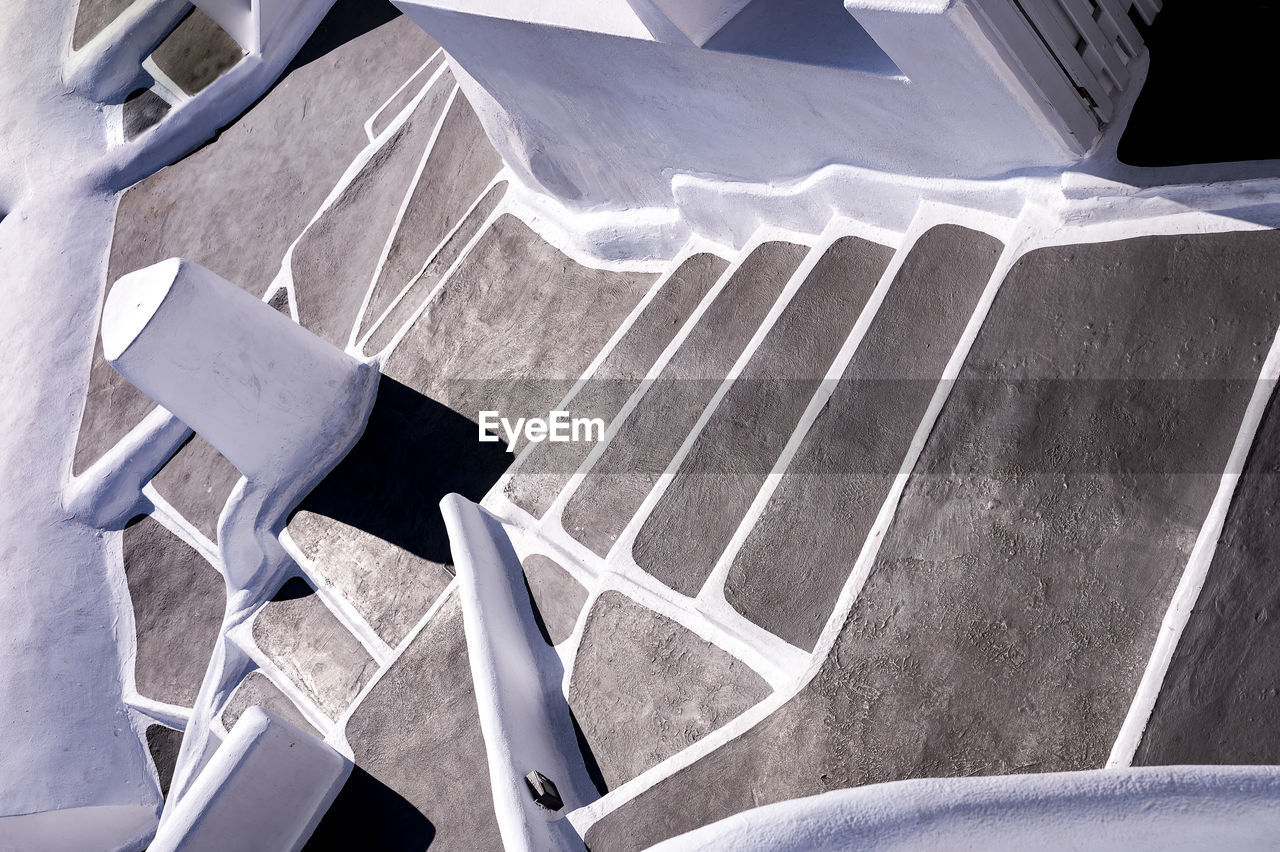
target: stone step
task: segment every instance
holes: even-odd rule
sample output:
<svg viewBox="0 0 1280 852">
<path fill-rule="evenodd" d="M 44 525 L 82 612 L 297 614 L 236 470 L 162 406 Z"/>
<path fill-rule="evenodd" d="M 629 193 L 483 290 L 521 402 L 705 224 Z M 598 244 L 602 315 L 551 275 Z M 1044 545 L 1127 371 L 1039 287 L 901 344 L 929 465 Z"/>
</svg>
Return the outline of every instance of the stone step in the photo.
<svg viewBox="0 0 1280 852">
<path fill-rule="evenodd" d="M 696 596 L 752 504 L 892 257 L 893 250 L 855 237 L 843 237 L 830 246 L 794 294 L 716 408 L 636 538 L 632 550 L 635 561 L 643 569 L 682 595 Z"/>
<path fill-rule="evenodd" d="M 745 258 L 639 402 L 566 505 L 561 516 L 564 530 L 601 557 L 606 555 L 681 446 L 808 251 L 806 246 L 780 241 L 762 243 Z"/>
</svg>

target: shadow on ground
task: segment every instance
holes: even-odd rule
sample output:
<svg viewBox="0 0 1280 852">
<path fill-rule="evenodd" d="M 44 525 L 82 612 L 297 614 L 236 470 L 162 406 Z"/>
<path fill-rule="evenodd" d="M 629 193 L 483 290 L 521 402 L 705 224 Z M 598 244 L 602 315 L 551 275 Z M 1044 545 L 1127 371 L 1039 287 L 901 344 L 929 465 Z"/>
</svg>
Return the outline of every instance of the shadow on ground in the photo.
<svg viewBox="0 0 1280 852">
<path fill-rule="evenodd" d="M 282 75 L 281 79 L 286 78 L 291 72 L 316 60 L 347 43 L 389 22 L 402 14 L 387 0 L 338 0 Z"/>
<path fill-rule="evenodd" d="M 1118 147 L 1119 160 L 1133 166 L 1158 167 L 1280 158 L 1280 134 L 1275 133 L 1271 106 L 1280 76 L 1280 65 L 1275 62 L 1275 47 L 1280 31 L 1280 3 L 1275 0 L 1168 0 L 1150 32 L 1151 70 Z"/>
<path fill-rule="evenodd" d="M 382 852 L 420 852 L 431 845 L 436 833 L 433 823 L 401 796 L 357 765 L 304 848 L 304 852 L 348 852 L 359 849 L 378 850 Z"/>
</svg>

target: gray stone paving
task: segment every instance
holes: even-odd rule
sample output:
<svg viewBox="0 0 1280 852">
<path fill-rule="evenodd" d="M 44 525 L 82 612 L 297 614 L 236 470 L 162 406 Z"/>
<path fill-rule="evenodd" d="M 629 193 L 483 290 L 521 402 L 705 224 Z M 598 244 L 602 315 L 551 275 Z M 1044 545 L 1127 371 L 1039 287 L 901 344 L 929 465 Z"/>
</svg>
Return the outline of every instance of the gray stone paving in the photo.
<svg viewBox="0 0 1280 852">
<path fill-rule="evenodd" d="M 192 10 L 153 51 L 152 58 L 161 71 L 188 95 L 196 95 L 241 60 L 245 54 L 240 45 L 199 8 Z"/>
<path fill-rule="evenodd" d="M 754 500 L 892 257 L 892 249 L 847 236 L 831 246 L 783 310 L 705 426 L 669 486 L 642 527 L 632 548 L 636 564 L 677 592 L 696 596 Z"/>
<path fill-rule="evenodd" d="M 625 273 L 595 270 L 574 263 L 517 219 L 507 214 L 496 221 L 418 320 L 386 364 L 383 372 L 474 421 L 481 410 L 498 410 L 510 418 L 539 414 L 544 417 L 578 378 L 646 292 L 656 276 L 646 273 Z"/>
<path fill-rule="evenodd" d="M 1280 618 L 1280 589 L 1275 582 L 1278 529 L 1275 516 L 1280 497 L 1280 412 L 1273 396 L 1240 479 L 1203 589 L 1185 628 L 1135 758 L 1134 765 L 1199 764 L 1280 764 Z"/>
<path fill-rule="evenodd" d="M 198 435 L 194 435 L 157 474 L 152 481 L 158 492 L 184 517 L 211 541 L 217 543 L 217 528 L 220 515 L 234 487 L 241 478 L 240 472 L 214 448 Z"/>
<path fill-rule="evenodd" d="M 305 581 L 295 578 L 284 585 L 278 594 L 254 618 L 252 629 L 253 638 L 261 650 L 332 719 L 336 719 L 351 703 L 376 668 L 375 663 L 357 639 L 345 629 Z"/>
<path fill-rule="evenodd" d="M 727 267 L 728 261 L 711 254 L 696 254 L 687 259 L 675 270 L 618 343 L 572 400 L 571 409 L 574 417 L 598 417 L 610 424 L 656 360 Z M 536 447 L 521 463 L 506 489 L 507 498 L 533 515 L 541 517 L 591 451 L 593 445 L 588 443 L 546 443 Z"/>
<path fill-rule="evenodd" d="M 523 561 L 524 573 L 535 615 L 545 639 L 549 645 L 556 645 L 568 638 L 574 627 L 588 598 L 587 590 L 553 559 L 542 555 L 532 555 Z"/>
<path fill-rule="evenodd" d="M 807 252 L 807 247 L 785 242 L 769 242 L 758 247 L 746 258 L 662 371 L 567 504 L 562 515 L 565 531 L 597 554 L 604 557 L 667 466 Z"/>
<path fill-rule="evenodd" d="M 149 753 L 156 768 L 161 792 L 167 796 L 183 738 L 182 732 L 157 724 L 147 726 L 145 734 Z"/>
<path fill-rule="evenodd" d="M 291 700 L 266 676 L 260 672 L 254 670 L 243 680 L 233 693 L 222 712 L 221 719 L 225 728 L 230 731 L 243 713 L 249 707 L 258 706 L 271 712 L 302 729 L 323 739 L 323 734 L 316 730 Z"/>
<path fill-rule="evenodd" d="M 135 619 L 137 638 L 135 673 L 137 691 L 144 697 L 189 707 L 195 702 L 225 612 L 225 586 L 221 575 L 205 559 L 151 517 L 143 517 L 127 526 L 123 534 L 124 564 Z"/>
<path fill-rule="evenodd" d="M 1273 273 L 1280 245 L 1272 232 L 1142 239 L 1040 250 L 1024 258 L 1010 274 L 906 491 L 872 573 L 821 672 L 797 697 L 750 731 L 601 820 L 586 836 L 592 849 L 635 849 L 756 805 L 835 788 L 912 777 L 1085 769 L 1102 766 L 1128 707 L 1167 606 L 1218 482 L 1253 382 L 1238 379 L 1256 372 L 1274 331 L 1280 304 Z"/>
<path fill-rule="evenodd" d="M 478 119 L 467 100 L 459 94 L 453 102 L 443 120 L 418 182 L 411 195 L 371 298 L 366 317 L 370 322 L 381 315 L 400 291 L 421 272 L 434 251 L 444 240 L 452 227 L 465 218 L 468 210 L 482 194 L 502 166 L 501 160 L 486 138 Z M 428 95 L 428 99 L 443 98 L 453 87 L 453 78 L 446 73 Z M 495 204 L 498 197 L 487 201 Z"/>
<path fill-rule="evenodd" d="M 399 211 L 399 200 L 405 196 L 430 141 L 448 86 L 442 85 L 432 92 L 371 158 L 333 204 L 307 230 L 294 249 L 291 262 L 300 323 L 336 345 L 345 347 Z"/>
<path fill-rule="evenodd" d="M 501 843 L 493 810 L 486 753 L 473 689 L 460 606 L 452 596 L 369 693 L 348 723 L 346 733 L 359 767 L 396 794 L 373 796 L 371 806 L 363 808 L 334 808 L 334 819 L 321 827 L 331 836 L 351 835 L 373 849 L 423 849 L 429 841 L 435 849 L 501 849 Z M 395 823 L 410 820 L 420 814 L 416 835 L 405 838 L 394 833 Z M 384 840 L 374 842 L 380 832 Z"/>
<path fill-rule="evenodd" d="M 428 67 L 412 82 L 390 100 L 371 123 L 370 127 L 374 136 L 379 136 L 417 96 L 438 67 L 444 62 L 443 57 L 437 57 L 433 63 Z M 446 70 L 446 77 L 452 77 Z"/>
<path fill-rule="evenodd" d="M 749 619 L 795 645 L 811 650 L 826 622 L 900 466 L 944 368 L 994 268 L 1002 246 L 993 238 L 954 226 L 940 226 L 923 234 L 911 249 L 826 407 L 817 419 L 729 570 L 725 598 Z"/>
<path fill-rule="evenodd" d="M 73 33 L 72 48 L 78 50 L 90 41 L 132 4 L 133 0 L 81 0 L 78 5 Z"/>
<path fill-rule="evenodd" d="M 469 213 L 413 282 L 412 286 L 388 313 L 386 318 L 371 335 L 363 350 L 368 354 L 380 352 L 389 345 L 396 334 L 411 318 L 451 266 L 462 254 L 470 240 L 477 234 L 489 216 L 505 196 L 507 185 L 505 181 L 495 185 L 477 204 L 475 209 Z M 376 303 L 383 306 L 381 312 L 372 306 L 365 316 L 365 326 L 370 328 L 396 295 L 389 292 L 391 281 L 373 293 Z"/>
<path fill-rule="evenodd" d="M 606 592 L 598 598 L 589 614 L 576 658 L 568 694 L 570 706 L 607 787 L 613 789 L 725 724 L 770 693 L 768 685 L 750 668 L 681 626 L 615 592 Z"/>
<path fill-rule="evenodd" d="M 156 124 L 166 116 L 171 108 L 167 101 L 148 89 L 141 89 L 129 95 L 122 106 L 122 128 L 126 140 L 134 139 Z"/>
</svg>

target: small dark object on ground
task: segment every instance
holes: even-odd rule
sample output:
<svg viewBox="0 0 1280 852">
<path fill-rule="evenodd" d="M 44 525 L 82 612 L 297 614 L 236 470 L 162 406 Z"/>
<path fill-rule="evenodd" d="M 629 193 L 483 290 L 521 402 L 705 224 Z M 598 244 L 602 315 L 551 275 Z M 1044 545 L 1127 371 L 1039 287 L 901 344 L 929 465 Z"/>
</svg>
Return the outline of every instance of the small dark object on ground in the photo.
<svg viewBox="0 0 1280 852">
<path fill-rule="evenodd" d="M 556 812 L 561 809 L 564 803 L 554 783 L 540 773 L 535 770 L 530 772 L 525 779 L 526 783 L 535 802 L 542 807 Z"/>
</svg>

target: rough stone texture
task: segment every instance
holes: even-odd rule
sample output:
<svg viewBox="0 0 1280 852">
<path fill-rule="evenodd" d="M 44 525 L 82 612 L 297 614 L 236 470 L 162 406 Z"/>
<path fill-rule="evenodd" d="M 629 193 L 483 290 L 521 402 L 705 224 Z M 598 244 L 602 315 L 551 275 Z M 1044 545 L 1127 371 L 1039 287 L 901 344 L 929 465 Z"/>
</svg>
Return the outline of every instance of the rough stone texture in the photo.
<svg viewBox="0 0 1280 852">
<path fill-rule="evenodd" d="M 598 418 L 610 423 L 703 298 L 727 268 L 728 261 L 711 254 L 697 254 L 686 259 L 670 276 L 618 343 L 575 396 L 570 407 L 574 417 Z M 514 503 L 537 517 L 542 516 L 593 448 L 593 444 L 584 442 L 546 443 L 538 446 L 523 460 L 507 486 L 506 494 Z"/>
<path fill-rule="evenodd" d="M 732 565 L 725 586 L 725 598 L 744 615 L 794 645 L 812 649 L 855 562 L 918 427 L 945 366 L 988 281 L 1001 250 L 998 240 L 957 226 L 939 226 L 921 236 L 910 251 L 826 407 L 818 417 Z"/>
<path fill-rule="evenodd" d="M 565 507 L 562 518 L 565 531 L 602 557 L 606 554 L 665 469 L 809 249 L 784 241 L 761 244 L 744 260 L 639 403 Z"/>
<path fill-rule="evenodd" d="M 235 486 L 241 478 L 241 473 L 223 456 L 200 436 L 194 435 L 156 475 L 152 481 L 158 492 L 186 519 L 213 542 L 217 542 L 217 528 L 220 515 Z"/>
<path fill-rule="evenodd" d="M 500 849 L 501 843 L 493 810 L 487 759 L 470 672 L 460 605 L 453 595 L 370 692 L 348 722 L 346 734 L 361 773 L 353 778 L 312 838 L 317 848 L 399 850 L 444 849 Z"/>
<path fill-rule="evenodd" d="M 354 605 L 388 644 L 397 645 L 432 605 L 452 577 L 448 537 L 437 504 L 447 493 L 458 493 L 478 502 L 510 464 L 510 457 L 499 444 L 477 442 L 478 425 L 384 375 L 367 427 L 358 444 L 301 504 L 287 526 L 293 539 L 314 563 L 315 571 Z"/>
<path fill-rule="evenodd" d="M 580 376 L 656 278 L 648 273 L 625 273 L 596 270 L 576 264 L 511 215 L 500 216 L 429 305 L 386 364 L 384 372 L 473 421 L 481 410 L 499 410 L 504 417 L 545 416 Z"/>
<path fill-rule="evenodd" d="M 303 235 L 292 253 L 291 265 L 301 324 L 338 346 L 346 346 L 386 243 L 394 228 L 402 200 L 409 192 L 453 82 L 449 80 L 438 83 L 399 129 L 384 142 L 337 199 Z"/>
<path fill-rule="evenodd" d="M 404 89 L 394 96 L 375 114 L 374 119 L 369 125 L 375 137 L 381 134 L 417 96 L 431 77 L 444 62 L 443 55 L 437 55 L 433 61 L 405 85 Z M 446 77 L 450 72 L 446 71 Z"/>
<path fill-rule="evenodd" d="M 139 89 L 128 96 L 122 107 L 122 126 L 125 139 L 132 140 L 156 124 L 167 115 L 171 107 L 167 101 L 148 89 Z"/>
<path fill-rule="evenodd" d="M 132 4 L 133 0 L 79 0 L 73 34 L 72 48 L 78 50 L 94 38 Z"/>
<path fill-rule="evenodd" d="M 505 196 L 507 185 L 505 181 L 497 184 L 477 203 L 476 208 L 469 213 L 454 233 L 447 239 L 401 299 L 392 306 L 384 319 L 370 336 L 363 348 L 369 354 L 380 352 L 387 347 L 398 332 L 408 323 L 439 281 L 463 252 L 471 239 L 478 233 L 489 216 Z M 371 308 L 364 318 L 364 324 L 370 328 L 381 314 Z M 389 304 L 396 294 L 391 294 L 390 299 L 383 293 L 375 291 L 374 297 Z"/>
<path fill-rule="evenodd" d="M 250 707 L 257 706 L 269 711 L 304 730 L 309 731 L 319 738 L 323 738 L 324 734 L 316 730 L 292 701 L 265 675 L 257 671 L 253 671 L 243 680 L 233 693 L 221 715 L 222 722 L 227 731 L 231 730 L 244 711 Z"/>
<path fill-rule="evenodd" d="M 444 117 L 418 182 L 411 194 L 399 228 L 395 234 L 365 315 L 367 323 L 379 317 L 406 285 L 417 278 L 451 229 L 461 221 L 502 167 L 502 161 L 490 144 L 477 117 L 465 97 L 458 94 Z M 436 97 L 436 90 L 447 92 L 453 88 L 453 78 L 446 74 L 427 97 Z M 492 205 L 501 197 L 487 199 Z"/>
<path fill-rule="evenodd" d="M 1280 498 L 1280 407 L 1273 396 L 1238 485 L 1203 589 L 1180 640 L 1133 764 L 1138 765 L 1197 764 L 1280 764 L 1280 618 L 1280 588 L 1275 581 L 1280 530 L 1275 517 Z"/>
<path fill-rule="evenodd" d="M 574 628 L 588 597 L 588 591 L 552 558 L 534 554 L 523 561 L 524 574 L 535 616 L 544 638 L 549 645 L 556 645 L 568 637 Z"/>
<path fill-rule="evenodd" d="M 157 771 L 161 792 L 167 798 L 183 737 L 182 732 L 157 724 L 152 724 L 146 728 L 146 739 L 149 752 Z"/>
<path fill-rule="evenodd" d="M 286 583 L 277 594 L 254 618 L 252 629 L 254 639 L 260 649 L 332 719 L 336 719 L 352 702 L 363 685 L 376 669 L 375 663 L 355 637 L 350 634 L 304 581 L 294 578 Z"/>
<path fill-rule="evenodd" d="M 194 703 L 216 640 L 225 610 L 225 584 L 220 574 L 205 559 L 151 517 L 141 517 L 127 526 L 123 534 L 124 564 L 137 629 L 136 689 L 146 697 L 186 707 Z"/>
<path fill-rule="evenodd" d="M 437 47 L 418 27 L 383 0 L 339 0 L 274 88 L 215 139 L 189 156 L 136 184 L 120 198 L 107 280 L 174 256 L 189 258 L 255 294 L 262 294 L 278 271 L 287 248 L 302 231 L 358 152 L 369 143 L 361 124 Z M 75 457 L 75 472 L 83 470 L 131 429 L 153 405 L 104 361 L 99 341 L 95 347 L 88 394 Z"/>
<path fill-rule="evenodd" d="M 160 69 L 188 95 L 197 94 L 240 61 L 245 54 L 238 43 L 200 9 L 196 8 L 191 11 L 153 51 L 152 58 Z"/>
<path fill-rule="evenodd" d="M 1150 70 L 1119 144 L 1119 160 L 1137 166 L 1172 166 L 1194 163 L 1274 159 L 1280 157 L 1280 145 L 1268 110 L 1258 110 L 1258 104 L 1270 101 L 1280 81 L 1280 72 L 1273 60 L 1275 35 L 1280 29 L 1280 7 L 1270 0 L 1236 0 L 1228 5 L 1188 2 L 1166 2 L 1147 39 L 1151 60 Z M 1214 74 L 1202 73 L 1205 68 L 1230 69 L 1232 84 L 1224 87 Z M 1198 104 L 1195 121 L 1188 120 L 1188 104 Z"/>
<path fill-rule="evenodd" d="M 605 592 L 592 607 L 578 651 L 569 688 L 569 704 L 608 789 L 613 789 L 718 728 L 770 694 L 769 686 L 750 668 L 676 623 L 636 603 L 618 592 Z"/>
<path fill-rule="evenodd" d="M 756 805 L 838 788 L 911 777 L 1069 770 L 1101 767 L 1129 705 L 1166 607 L 1212 498 L 1253 385 L 1252 380 L 1273 334 L 1280 302 L 1273 273 L 1280 245 L 1273 232 L 1141 239 L 1046 249 L 1029 254 L 1011 272 L 912 478 L 868 581 L 822 670 L 798 696 L 755 728 L 601 820 L 586 836 L 593 849 L 636 849 Z"/>
<path fill-rule="evenodd" d="M 637 565 L 676 591 L 689 596 L 697 595 L 764 483 L 892 257 L 894 250 L 853 237 L 844 237 L 829 248 L 781 313 L 709 420 L 662 497 L 642 527 L 632 548 Z"/>
</svg>

